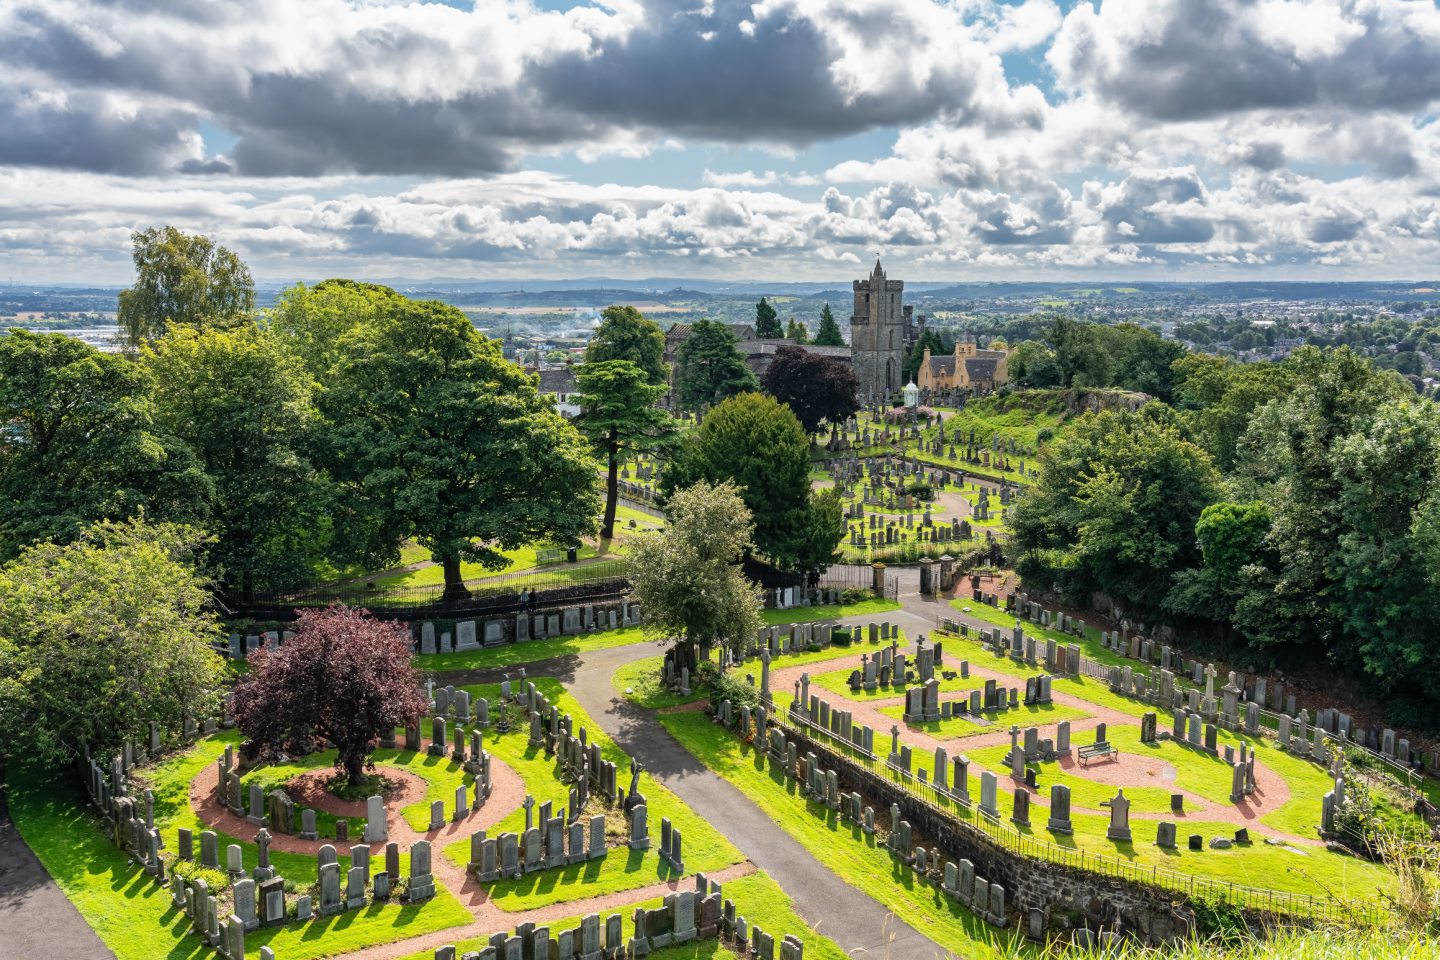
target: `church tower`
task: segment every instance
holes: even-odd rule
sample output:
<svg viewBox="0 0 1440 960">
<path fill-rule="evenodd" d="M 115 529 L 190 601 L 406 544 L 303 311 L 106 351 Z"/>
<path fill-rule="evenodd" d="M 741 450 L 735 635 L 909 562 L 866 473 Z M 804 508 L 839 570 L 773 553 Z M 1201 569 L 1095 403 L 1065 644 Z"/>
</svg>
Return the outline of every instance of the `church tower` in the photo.
<svg viewBox="0 0 1440 960">
<path fill-rule="evenodd" d="M 909 331 L 908 318 L 902 304 L 903 281 L 887 279 L 878 259 L 869 279 L 853 281 L 854 305 L 851 320 L 851 346 L 852 362 L 860 387 L 861 399 L 867 402 L 884 401 L 903 387 L 902 370 Z"/>
</svg>

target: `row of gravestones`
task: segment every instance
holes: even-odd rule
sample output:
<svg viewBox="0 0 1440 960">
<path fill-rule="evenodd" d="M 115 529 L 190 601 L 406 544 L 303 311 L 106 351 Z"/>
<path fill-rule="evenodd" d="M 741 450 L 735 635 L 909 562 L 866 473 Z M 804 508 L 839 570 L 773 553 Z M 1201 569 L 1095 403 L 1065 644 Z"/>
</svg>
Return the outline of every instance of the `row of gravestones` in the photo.
<svg viewBox="0 0 1440 960">
<path fill-rule="evenodd" d="M 779 943 L 778 959 L 774 937 L 739 914 L 733 901 L 723 898 L 722 886 L 697 873 L 695 891 L 679 891 L 666 895 L 658 908 L 635 907 L 631 922 L 632 936 L 625 938 L 623 918 L 618 912 L 602 919 L 599 914 L 587 914 L 576 927 L 555 932 L 534 923 L 521 924 L 512 934 L 496 933 L 481 950 L 458 953 L 454 944 L 435 948 L 434 960 L 637 960 L 657 950 L 702 940 L 721 939 L 737 956 L 759 960 L 804 960 L 804 943 L 798 936 L 786 935 Z"/>
<path fill-rule="evenodd" d="M 570 636 L 607 629 L 638 626 L 641 621 L 641 605 L 627 599 L 611 604 L 587 604 L 541 613 L 518 612 L 512 617 L 457 621 L 454 625 L 454 633 L 440 628 L 433 621 L 423 621 L 415 625 L 413 641 L 417 652 L 424 655 L 460 652 L 511 642 L 518 642 L 557 636 Z"/>
<path fill-rule="evenodd" d="M 1283 718 L 1309 714 L 1304 708 L 1298 711 L 1295 693 L 1286 691 L 1284 683 L 1260 676 L 1249 677 L 1231 670 L 1228 675 L 1222 703 L 1216 703 L 1216 713 L 1222 728 L 1236 730 L 1243 724 L 1248 735 L 1264 735 L 1264 728 L 1258 721 L 1259 712 L 1267 708 Z M 1355 727 L 1349 714 L 1334 708 L 1323 708 L 1315 714 L 1315 723 L 1336 739 L 1355 744 L 1406 766 L 1422 765 L 1433 770 L 1440 770 L 1440 750 L 1427 758 L 1421 758 L 1408 741 L 1389 728 L 1378 731 Z M 1120 631 L 1101 631 L 1102 646 L 1109 651 L 1182 675 L 1189 675 L 1195 684 L 1207 682 L 1206 702 L 1215 703 L 1213 679 L 1216 675 L 1214 665 L 1182 657 L 1167 644 L 1160 644 L 1129 631 L 1127 620 Z M 1054 624 L 1063 630 L 1065 621 L 1082 624 L 1062 612 L 1052 613 L 1022 594 L 1012 594 L 1011 611 L 1046 626 Z M 1279 737 L 1282 747 L 1293 750 L 1289 737 Z M 1169 703 L 1168 691 L 1161 691 L 1160 702 Z M 1244 705 L 1247 717 L 1240 719 L 1240 705 Z M 1312 744 L 1297 753 L 1313 753 Z M 1218 720 L 1208 715 L 1210 722 Z"/>
</svg>

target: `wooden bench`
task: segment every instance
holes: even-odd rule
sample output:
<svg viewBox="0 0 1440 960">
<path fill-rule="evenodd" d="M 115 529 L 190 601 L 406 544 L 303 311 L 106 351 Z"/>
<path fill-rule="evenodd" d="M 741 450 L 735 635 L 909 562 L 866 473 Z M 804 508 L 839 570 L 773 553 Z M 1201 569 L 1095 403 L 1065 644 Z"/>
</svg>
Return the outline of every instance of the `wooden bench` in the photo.
<svg viewBox="0 0 1440 960">
<path fill-rule="evenodd" d="M 1089 760 L 1098 757 L 1118 757 L 1119 751 L 1106 741 L 1080 746 L 1077 751 L 1078 760 L 1082 766 Z"/>
</svg>

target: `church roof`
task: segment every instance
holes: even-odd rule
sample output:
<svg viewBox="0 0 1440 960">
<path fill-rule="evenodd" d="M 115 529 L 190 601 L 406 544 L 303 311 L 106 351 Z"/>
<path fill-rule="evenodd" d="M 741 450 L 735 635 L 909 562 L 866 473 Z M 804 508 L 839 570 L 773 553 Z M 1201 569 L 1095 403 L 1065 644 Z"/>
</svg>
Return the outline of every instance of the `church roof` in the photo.
<svg viewBox="0 0 1440 960">
<path fill-rule="evenodd" d="M 932 374 L 937 377 L 950 377 L 954 375 L 955 369 L 955 357 L 952 355 L 943 355 L 930 357 L 930 370 Z"/>
<path fill-rule="evenodd" d="M 965 358 L 966 372 L 970 380 L 993 380 L 995 375 L 998 362 L 996 358 L 981 357 Z"/>
<path fill-rule="evenodd" d="M 724 323 L 723 325 L 741 342 L 755 340 L 756 336 L 753 325 L 748 323 Z M 666 332 L 666 339 L 670 341 L 682 341 L 688 338 L 693 328 L 692 324 L 676 322 Z"/>
</svg>

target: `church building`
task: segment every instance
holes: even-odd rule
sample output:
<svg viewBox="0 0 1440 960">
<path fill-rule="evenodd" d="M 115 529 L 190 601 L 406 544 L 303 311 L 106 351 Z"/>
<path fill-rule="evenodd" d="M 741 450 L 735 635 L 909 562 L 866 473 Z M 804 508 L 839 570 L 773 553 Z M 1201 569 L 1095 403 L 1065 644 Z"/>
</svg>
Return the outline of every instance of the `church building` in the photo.
<svg viewBox="0 0 1440 960">
<path fill-rule="evenodd" d="M 886 401 L 903 387 L 902 371 L 907 351 L 919 336 L 910 306 L 902 306 L 903 281 L 887 279 L 878 259 L 869 279 L 853 281 L 854 305 L 851 320 L 851 359 L 859 384 L 861 402 Z"/>
<path fill-rule="evenodd" d="M 952 356 L 932 357 L 930 349 L 926 348 L 919 366 L 916 384 L 922 391 L 938 392 L 955 389 L 985 391 L 993 389 L 1008 382 L 1007 360 L 1012 348 L 1000 350 L 979 349 L 973 336 L 967 334 L 957 338 Z"/>
</svg>

